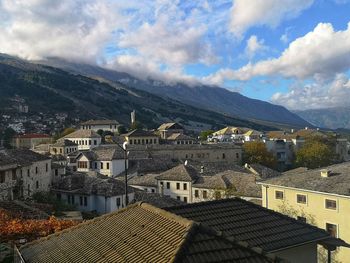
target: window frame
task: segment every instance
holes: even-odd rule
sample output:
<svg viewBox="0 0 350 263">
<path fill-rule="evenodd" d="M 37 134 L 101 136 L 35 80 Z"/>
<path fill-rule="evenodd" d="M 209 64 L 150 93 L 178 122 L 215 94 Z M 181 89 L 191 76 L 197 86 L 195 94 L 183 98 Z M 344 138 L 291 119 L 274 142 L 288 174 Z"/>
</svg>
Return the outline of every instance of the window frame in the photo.
<svg viewBox="0 0 350 263">
<path fill-rule="evenodd" d="M 275 200 L 284 200 L 284 191 L 280 190 L 275 190 Z M 282 194 L 282 198 L 278 197 L 278 193 L 281 193 Z"/>
<path fill-rule="evenodd" d="M 326 209 L 336 211 L 338 210 L 338 204 L 337 200 L 333 199 L 331 199 L 325 198 L 324 204 L 325 208 Z M 335 207 L 334 208 L 331 206 L 327 206 L 327 201 L 330 201 L 335 203 Z"/>
<path fill-rule="evenodd" d="M 299 204 L 307 204 L 308 200 L 307 195 L 305 194 L 296 194 L 296 202 Z M 298 199 L 300 196 L 305 197 L 305 202 L 298 202 L 301 200 Z"/>
</svg>

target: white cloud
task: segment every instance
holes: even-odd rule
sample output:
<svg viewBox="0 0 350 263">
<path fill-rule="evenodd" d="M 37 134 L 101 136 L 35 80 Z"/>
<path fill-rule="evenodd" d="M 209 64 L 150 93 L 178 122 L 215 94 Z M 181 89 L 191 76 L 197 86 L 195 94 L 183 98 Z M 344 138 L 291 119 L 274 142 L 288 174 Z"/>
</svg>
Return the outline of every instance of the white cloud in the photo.
<svg viewBox="0 0 350 263">
<path fill-rule="evenodd" d="M 350 68 L 350 22 L 347 29 L 343 31 L 335 31 L 330 23 L 319 23 L 313 31 L 291 42 L 288 48 L 277 58 L 260 61 L 254 64 L 250 63 L 237 70 L 227 69 L 222 69 L 207 78 L 208 81 L 212 81 L 216 83 L 221 83 L 226 79 L 232 79 L 246 81 L 256 76 L 279 75 L 284 77 L 302 79 L 313 78 L 319 80 L 333 77 L 335 74 L 343 72 Z"/>
<path fill-rule="evenodd" d="M 231 10 L 231 14 L 230 29 L 233 34 L 238 37 L 241 37 L 245 31 L 254 26 L 258 25 L 264 25 L 272 27 L 278 26 L 283 20 L 292 18 L 296 17 L 304 10 L 311 6 L 313 2 L 313 0 L 242 0 L 233 0 L 233 6 Z"/>
<path fill-rule="evenodd" d="M 264 40 L 263 39 L 259 40 L 256 35 L 253 35 L 247 40 L 247 44 L 245 50 L 246 55 L 251 59 L 254 57 L 257 52 L 264 50 L 268 49 L 267 48 L 264 44 Z"/>
<path fill-rule="evenodd" d="M 333 80 L 325 83 L 323 82 L 315 82 L 311 84 L 305 85 L 298 83 L 292 86 L 289 92 L 284 94 L 280 93 L 276 93 L 272 96 L 271 100 L 273 103 L 282 105 L 290 109 L 298 110 L 311 109 L 327 108 L 332 107 L 347 106 L 349 105 L 350 89 L 350 80 L 346 75 L 342 74 L 337 74 Z"/>
</svg>

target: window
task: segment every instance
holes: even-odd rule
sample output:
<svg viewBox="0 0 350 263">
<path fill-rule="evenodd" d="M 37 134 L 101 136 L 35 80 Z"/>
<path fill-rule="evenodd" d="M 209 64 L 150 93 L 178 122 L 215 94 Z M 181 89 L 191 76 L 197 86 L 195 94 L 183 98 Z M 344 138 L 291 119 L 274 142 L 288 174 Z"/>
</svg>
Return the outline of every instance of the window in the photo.
<svg viewBox="0 0 350 263">
<path fill-rule="evenodd" d="M 170 189 L 170 182 L 167 182 L 166 185 L 167 189 Z"/>
<path fill-rule="evenodd" d="M 89 145 L 91 145 L 91 140 L 89 140 Z"/>
<path fill-rule="evenodd" d="M 199 191 L 197 190 L 195 190 L 195 197 L 198 198 L 199 196 Z"/>
<path fill-rule="evenodd" d="M 329 223 L 326 223 L 326 231 L 333 237 L 337 237 L 337 225 Z"/>
<path fill-rule="evenodd" d="M 48 172 L 48 164 L 46 162 L 46 172 Z"/>
<path fill-rule="evenodd" d="M 87 197 L 85 195 L 84 200 L 84 206 L 87 206 Z"/>
<path fill-rule="evenodd" d="M 30 171 L 31 170 L 27 169 L 27 176 L 30 177 Z"/>
<path fill-rule="evenodd" d="M 116 198 L 116 203 L 117 207 L 119 207 L 121 203 L 121 201 L 119 197 Z"/>
<path fill-rule="evenodd" d="M 97 169 L 97 162 L 95 162 L 94 165 L 95 169 Z"/>
<path fill-rule="evenodd" d="M 297 220 L 301 222 L 306 223 L 306 218 L 305 217 L 297 216 Z"/>
<path fill-rule="evenodd" d="M 154 193 L 155 193 L 155 189 L 151 189 L 151 192 Z"/>
<path fill-rule="evenodd" d="M 97 145 L 97 140 L 94 140 L 94 145 Z"/>
<path fill-rule="evenodd" d="M 83 206 L 83 197 L 81 196 L 79 197 L 80 201 L 80 206 Z"/>
<path fill-rule="evenodd" d="M 180 183 L 176 183 L 176 189 L 179 190 L 180 190 Z"/>
<path fill-rule="evenodd" d="M 13 169 L 12 172 L 12 180 L 16 180 L 17 179 L 16 170 L 17 169 Z"/>
<path fill-rule="evenodd" d="M 205 190 L 203 190 L 203 199 L 207 199 L 207 191 Z"/>
<path fill-rule="evenodd" d="M 326 199 L 325 202 L 325 207 L 328 209 L 336 210 L 337 208 L 337 204 L 336 200 L 334 200 Z"/>
<path fill-rule="evenodd" d="M 222 159 L 225 159 L 226 155 L 225 157 L 225 153 L 222 154 Z"/>
<path fill-rule="evenodd" d="M 177 200 L 180 200 L 180 196 L 177 196 Z"/>
<path fill-rule="evenodd" d="M 236 158 L 239 159 L 239 153 L 236 153 Z"/>
<path fill-rule="evenodd" d="M 275 191 L 275 199 L 278 199 L 283 200 L 284 199 L 284 195 L 283 191 Z"/>
<path fill-rule="evenodd" d="M 297 194 L 297 203 L 304 204 L 306 204 L 307 200 L 306 195 L 301 194 Z"/>
<path fill-rule="evenodd" d="M 35 167 L 35 173 L 38 174 L 38 167 Z"/>
<path fill-rule="evenodd" d="M 61 195 L 62 194 L 58 193 L 57 192 L 56 197 L 58 200 L 61 200 Z"/>
<path fill-rule="evenodd" d="M 87 168 L 88 166 L 86 161 L 78 161 L 78 168 Z"/>
<path fill-rule="evenodd" d="M 101 169 L 103 169 L 103 162 L 101 162 Z"/>
<path fill-rule="evenodd" d="M 55 176 L 58 176 L 58 169 L 55 169 Z"/>
<path fill-rule="evenodd" d="M 39 187 L 39 183 L 40 182 L 36 181 L 36 189 L 40 188 Z"/>
<path fill-rule="evenodd" d="M 1 171 L 0 174 L 0 183 L 5 183 L 5 171 Z"/>
<path fill-rule="evenodd" d="M 187 202 L 187 197 L 184 197 L 183 200 L 186 204 Z"/>
<path fill-rule="evenodd" d="M 183 186 L 183 190 L 187 190 L 187 183 L 184 183 Z"/>
<path fill-rule="evenodd" d="M 62 148 L 60 148 L 60 154 L 62 154 Z"/>
<path fill-rule="evenodd" d="M 107 169 L 109 169 L 109 162 L 106 163 Z"/>
</svg>

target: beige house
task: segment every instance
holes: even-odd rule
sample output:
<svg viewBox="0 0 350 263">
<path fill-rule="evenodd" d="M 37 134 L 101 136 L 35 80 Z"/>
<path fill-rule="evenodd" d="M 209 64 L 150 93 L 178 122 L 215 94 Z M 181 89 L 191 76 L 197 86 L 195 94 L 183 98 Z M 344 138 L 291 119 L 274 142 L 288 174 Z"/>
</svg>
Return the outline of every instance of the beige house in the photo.
<svg viewBox="0 0 350 263">
<path fill-rule="evenodd" d="M 157 130 L 157 131 L 162 139 L 166 139 L 173 134 L 183 134 L 184 132 L 184 127 L 177 123 L 172 122 L 174 123 L 165 123 L 160 126 Z"/>
<path fill-rule="evenodd" d="M 24 134 L 22 135 L 18 135 L 13 138 L 11 144 L 12 147 L 15 148 L 19 149 L 22 148 L 27 149 L 31 149 L 40 144 L 47 144 L 52 142 L 52 137 L 46 134 Z"/>
<path fill-rule="evenodd" d="M 97 147 L 101 144 L 101 140 L 102 140 L 101 136 L 98 134 L 93 130 L 86 130 L 80 129 L 65 136 L 61 139 L 71 141 L 78 145 L 78 150 L 89 150 L 93 148 Z"/>
<path fill-rule="evenodd" d="M 154 133 L 150 131 L 140 130 L 141 129 L 136 129 L 124 135 L 125 139 L 129 144 L 130 145 L 152 145 L 159 144 L 159 137 Z"/>
<path fill-rule="evenodd" d="M 78 144 L 73 141 L 66 139 L 59 139 L 55 144 L 51 145 L 50 144 L 49 150 L 51 155 L 61 155 L 65 156 L 78 150 Z"/>
<path fill-rule="evenodd" d="M 300 220 L 314 225 L 327 231 L 333 236 L 341 239 L 350 244 L 350 229 L 349 225 L 350 203 L 350 162 L 340 164 L 334 165 L 321 169 L 315 169 L 311 170 L 303 169 L 297 169 L 293 171 L 289 171 L 278 177 L 262 182 L 263 205 L 264 207 L 290 215 Z M 348 262 L 350 255 L 350 248 L 346 247 L 341 247 L 335 253 L 335 258 L 341 262 Z"/>
<path fill-rule="evenodd" d="M 183 144 L 181 145 L 188 144 L 193 144 L 197 141 L 195 139 L 187 135 L 179 133 L 174 133 L 172 134 L 166 138 L 166 140 L 168 143 L 175 144 Z"/>
<path fill-rule="evenodd" d="M 116 120 L 90 120 L 80 124 L 80 128 L 86 130 L 92 130 L 96 132 L 99 130 L 115 132 L 117 132 L 120 125 Z"/>
</svg>

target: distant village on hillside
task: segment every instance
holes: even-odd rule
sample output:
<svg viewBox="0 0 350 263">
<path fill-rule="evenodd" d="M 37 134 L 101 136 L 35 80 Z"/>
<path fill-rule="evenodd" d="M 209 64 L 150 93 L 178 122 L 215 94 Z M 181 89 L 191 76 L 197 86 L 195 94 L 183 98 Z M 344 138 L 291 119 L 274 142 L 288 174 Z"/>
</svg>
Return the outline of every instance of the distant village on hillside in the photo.
<svg viewBox="0 0 350 263">
<path fill-rule="evenodd" d="M 178 262 L 203 262 L 199 259 L 210 255 L 213 241 L 221 252 L 220 257 L 227 258 L 229 263 L 253 258 L 260 262 L 317 262 L 317 258 L 331 258 L 344 259 L 350 256 L 350 234 L 346 219 L 350 202 L 350 142 L 334 133 L 306 127 L 300 130 L 276 131 L 259 131 L 243 127 L 226 127 L 217 131 L 206 130 L 196 133 L 177 122 L 164 123 L 154 130 L 144 129 L 142 123 L 137 121 L 137 112 L 132 111 L 129 128 L 122 125 L 116 120 L 86 120 L 75 126 L 64 127 L 64 115 L 58 115 L 53 123 L 63 125 L 54 136 L 39 125 L 36 133 L 26 133 L 26 128 L 16 124 L 7 124 L 14 131 L 1 141 L 0 156 L 0 229 L 4 235 L 4 252 L 0 260 L 14 256 L 15 262 L 49 262 L 50 253 L 59 253 L 60 257 L 51 262 L 63 262 L 65 257 L 84 263 L 85 246 L 93 247 L 95 259 L 111 257 L 109 263 L 136 253 L 141 261 L 148 259 L 152 261 L 157 257 L 160 263 L 169 256 L 160 250 L 172 240 L 171 256 L 178 258 Z M 121 243 L 108 243 L 109 231 L 120 235 Z M 50 238 L 31 241 L 74 225 L 73 230 L 60 232 Z M 45 231 L 27 227 L 29 222 L 44 227 Z M 117 249 L 100 251 L 99 246 L 108 245 Z M 81 247 L 67 247 L 68 242 L 79 244 L 85 242 Z M 28 110 L 19 100 L 20 110 Z M 141 244 L 136 248 L 132 246 L 135 241 Z M 155 254 L 148 258 L 153 249 Z M 9 222 L 15 224 L 10 229 Z"/>
</svg>

